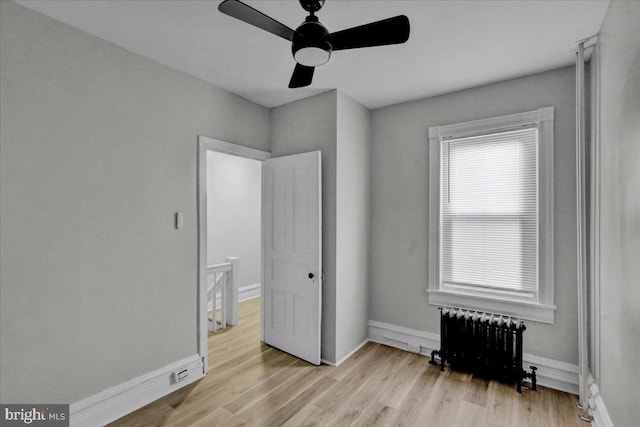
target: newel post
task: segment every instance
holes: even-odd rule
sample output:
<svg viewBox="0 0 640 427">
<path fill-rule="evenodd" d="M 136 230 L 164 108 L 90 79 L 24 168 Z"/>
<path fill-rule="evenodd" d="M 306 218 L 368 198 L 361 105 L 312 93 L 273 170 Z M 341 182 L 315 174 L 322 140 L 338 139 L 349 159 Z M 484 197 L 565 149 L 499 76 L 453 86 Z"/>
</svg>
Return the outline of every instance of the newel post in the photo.
<svg viewBox="0 0 640 427">
<path fill-rule="evenodd" d="M 227 285 L 226 300 L 226 321 L 227 325 L 236 325 L 238 322 L 238 296 L 239 288 L 238 284 L 239 274 L 239 267 L 240 259 L 237 257 L 226 257 L 224 262 L 229 262 L 233 265 L 229 274 L 229 279 L 226 284 Z"/>
</svg>

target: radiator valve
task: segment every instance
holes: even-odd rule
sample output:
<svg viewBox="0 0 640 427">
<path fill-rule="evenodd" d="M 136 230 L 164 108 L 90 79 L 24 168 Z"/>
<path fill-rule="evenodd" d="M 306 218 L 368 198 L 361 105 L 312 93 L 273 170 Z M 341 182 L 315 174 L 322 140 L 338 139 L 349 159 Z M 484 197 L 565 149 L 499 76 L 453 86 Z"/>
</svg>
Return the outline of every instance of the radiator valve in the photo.
<svg viewBox="0 0 640 427">
<path fill-rule="evenodd" d="M 522 378 L 530 378 L 531 380 L 531 387 L 528 388 L 532 391 L 537 391 L 537 385 L 536 387 L 537 381 L 536 375 L 537 367 L 532 365 L 529 367 L 531 370 L 530 374 L 525 370 L 523 370 Z"/>
</svg>

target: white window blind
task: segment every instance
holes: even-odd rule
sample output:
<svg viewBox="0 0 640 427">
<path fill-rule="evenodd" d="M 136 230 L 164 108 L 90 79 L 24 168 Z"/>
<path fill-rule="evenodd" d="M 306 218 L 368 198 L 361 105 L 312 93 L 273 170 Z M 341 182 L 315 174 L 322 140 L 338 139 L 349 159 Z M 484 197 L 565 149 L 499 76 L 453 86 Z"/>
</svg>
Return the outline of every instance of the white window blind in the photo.
<svg viewBox="0 0 640 427">
<path fill-rule="evenodd" d="M 518 298 L 538 301 L 538 129 L 534 124 L 528 127 L 464 137 L 453 137 L 442 140 L 440 162 L 440 284 L 442 289 L 473 291 L 505 294 Z"/>
</svg>

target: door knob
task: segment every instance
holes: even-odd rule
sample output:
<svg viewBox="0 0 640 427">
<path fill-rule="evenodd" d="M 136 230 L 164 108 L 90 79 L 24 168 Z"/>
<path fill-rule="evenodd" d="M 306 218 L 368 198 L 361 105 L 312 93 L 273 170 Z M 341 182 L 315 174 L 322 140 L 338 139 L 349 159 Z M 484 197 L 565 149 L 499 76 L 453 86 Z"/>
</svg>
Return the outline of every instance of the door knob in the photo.
<svg viewBox="0 0 640 427">
<path fill-rule="evenodd" d="M 313 273 L 309 273 L 308 275 L 309 279 L 313 279 L 314 278 L 314 274 Z"/>
</svg>

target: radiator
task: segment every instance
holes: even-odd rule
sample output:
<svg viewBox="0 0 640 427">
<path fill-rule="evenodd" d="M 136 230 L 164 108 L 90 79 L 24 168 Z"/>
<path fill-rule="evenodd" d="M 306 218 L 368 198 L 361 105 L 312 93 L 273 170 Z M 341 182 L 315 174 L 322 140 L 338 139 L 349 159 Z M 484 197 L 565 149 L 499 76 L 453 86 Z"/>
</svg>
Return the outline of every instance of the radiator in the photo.
<svg viewBox="0 0 640 427">
<path fill-rule="evenodd" d="M 484 378 L 497 380 L 517 385 L 517 391 L 521 393 L 523 379 L 531 378 L 531 390 L 536 390 L 536 367 L 531 365 L 529 373 L 522 369 L 522 346 L 523 332 L 527 329 L 521 320 L 510 317 L 493 314 L 454 308 L 440 308 L 441 314 L 441 349 L 432 352 L 430 364 L 439 366 L 444 371 L 446 361 L 455 369 L 471 372 Z"/>
</svg>

